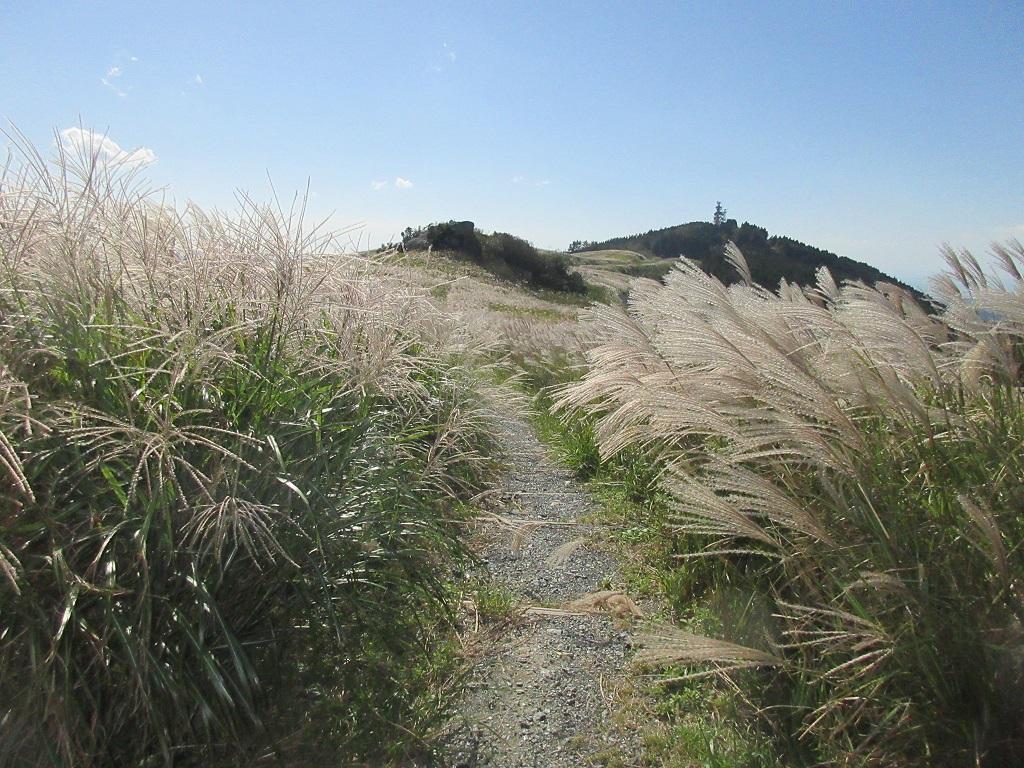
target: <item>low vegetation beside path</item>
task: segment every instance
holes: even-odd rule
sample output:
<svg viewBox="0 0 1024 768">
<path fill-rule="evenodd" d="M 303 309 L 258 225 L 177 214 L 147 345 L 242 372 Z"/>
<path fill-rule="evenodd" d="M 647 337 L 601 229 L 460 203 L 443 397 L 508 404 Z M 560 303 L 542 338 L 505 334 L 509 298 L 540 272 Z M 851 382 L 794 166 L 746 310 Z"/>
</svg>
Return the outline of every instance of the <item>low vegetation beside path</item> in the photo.
<svg viewBox="0 0 1024 768">
<path fill-rule="evenodd" d="M 189 207 L 183 213 L 144 193 L 127 169 L 98 161 L 97 147 L 48 163 L 23 145 L 20 159 L 0 179 L 0 650 L 0 765 L 76 766 L 227 763 L 264 756 L 299 764 L 364 759 L 377 763 L 421 750 L 422 736 L 444 718 L 443 694 L 455 671 L 445 650 L 446 620 L 457 601 L 447 584 L 464 559 L 460 504 L 486 486 L 491 475 L 491 442 L 482 423 L 467 347 L 422 293 L 386 276 L 372 262 L 337 257 L 331 242 L 304 225 L 299 212 L 245 203 L 235 219 Z"/>
<path fill-rule="evenodd" d="M 730 258 L 742 281 L 729 287 L 684 260 L 661 284 L 640 281 L 632 290 L 628 310 L 603 306 L 590 311 L 586 374 L 560 389 L 553 407 L 563 424 L 542 416 L 568 461 L 618 488 L 622 547 L 635 555 L 636 575 L 666 597 L 677 624 L 648 631 L 637 659 L 664 681 L 653 708 L 671 727 L 649 744 L 665 763 L 684 765 L 695 756 L 713 765 L 1012 766 L 1024 761 L 1024 662 L 1024 562 L 1021 558 L 1024 409 L 1021 392 L 1024 246 L 1015 242 L 995 249 L 1004 275 L 987 275 L 970 255 L 947 253 L 951 271 L 934 282 L 939 309 L 927 311 L 899 287 L 837 286 L 824 270 L 811 290 L 785 284 L 775 293 L 754 285 L 741 254 L 731 247 Z"/>
<path fill-rule="evenodd" d="M 949 271 L 934 282 L 935 305 L 893 285 L 838 284 L 822 269 L 814 285 L 762 288 L 733 244 L 710 276 L 694 262 L 677 261 L 663 281 L 628 279 L 623 266 L 645 272 L 648 260 L 616 251 L 579 268 L 606 288 L 588 287 L 567 262 L 493 234 L 474 258 L 446 259 L 438 250 L 371 258 L 343 254 L 302 220 L 301 205 L 282 210 L 245 200 L 234 217 L 175 207 L 147 194 L 127 168 L 87 147 L 49 162 L 21 143 L 0 184 L 0 766 L 225 765 L 427 764 L 447 733 L 468 672 L 456 644 L 467 603 L 482 621 L 523 606 L 470 566 L 466 524 L 498 478 L 496 424 L 480 403 L 495 377 L 534 396 L 534 426 L 564 464 L 591 483 L 587 493 L 550 465 L 521 420 L 498 422 L 498 439 L 520 454 L 503 502 L 522 505 L 514 539 L 538 528 L 534 578 L 538 613 L 573 615 L 581 594 L 627 593 L 646 627 L 635 636 L 549 633 L 534 647 L 550 649 L 561 670 L 547 680 L 543 653 L 516 657 L 540 704 L 529 718 L 485 714 L 485 722 L 515 724 L 537 762 L 565 730 L 546 702 L 582 673 L 570 668 L 571 649 L 600 640 L 597 695 L 572 728 L 630 735 L 568 745 L 555 764 L 766 766 L 1013 766 L 1024 764 L 1024 399 L 1024 245 L 996 246 L 1001 276 L 985 271 L 971 255 L 948 253 Z M 616 685 L 615 713 L 599 677 L 613 663 L 635 664 L 635 685 Z M 505 547 L 482 557 L 518 575 L 524 561 Z M 562 567 L 573 552 L 602 567 Z M 458 748 L 502 738 L 471 732 Z M 514 684 L 499 700 L 524 709 Z"/>
</svg>

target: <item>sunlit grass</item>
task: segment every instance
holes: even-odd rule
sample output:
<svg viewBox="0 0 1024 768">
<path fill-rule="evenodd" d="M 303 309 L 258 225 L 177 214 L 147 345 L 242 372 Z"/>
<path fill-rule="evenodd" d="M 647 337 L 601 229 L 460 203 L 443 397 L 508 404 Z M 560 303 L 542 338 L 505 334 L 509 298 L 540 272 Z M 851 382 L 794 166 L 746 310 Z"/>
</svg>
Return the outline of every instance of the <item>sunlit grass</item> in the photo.
<svg viewBox="0 0 1024 768">
<path fill-rule="evenodd" d="M 331 238 L 304 223 L 301 200 L 286 209 L 243 200 L 235 218 L 187 207 L 183 212 L 148 194 L 128 169 L 100 161 L 94 147 L 49 164 L 24 142 L 0 181 L 0 517 L 0 764 L 80 766 L 211 760 L 258 749 L 285 755 L 308 746 L 284 738 L 285 729 L 316 735 L 318 748 L 351 759 L 427 748 L 417 729 L 442 710 L 423 705 L 443 687 L 424 682 L 442 668 L 436 649 L 453 606 L 445 581 L 464 553 L 457 500 L 470 498 L 489 481 L 491 444 L 481 414 L 471 345 L 418 291 L 386 276 L 372 261 L 336 254 Z"/>
<path fill-rule="evenodd" d="M 784 284 L 776 294 L 752 285 L 740 253 L 730 254 L 745 283 L 727 288 L 686 261 L 662 284 L 638 283 L 626 313 L 605 307 L 592 311 L 587 375 L 565 387 L 559 407 L 574 409 L 570 424 L 592 425 L 602 464 L 630 450 L 666 464 L 659 486 L 672 498 L 660 533 L 680 557 L 662 586 L 685 629 L 652 631 L 640 658 L 684 687 L 715 673 L 746 693 L 763 725 L 795 762 L 855 765 L 1014 765 L 1021 758 L 1022 616 L 1021 510 L 1024 414 L 1020 385 L 1024 320 L 1020 271 L 1024 248 L 1015 242 L 996 251 L 1009 282 L 985 275 L 970 255 L 949 253 L 951 273 L 935 282 L 943 311 L 931 317 L 898 288 L 837 287 L 826 272 L 812 291 Z M 687 599 L 713 606 L 719 621 L 698 638 L 686 614 Z"/>
</svg>

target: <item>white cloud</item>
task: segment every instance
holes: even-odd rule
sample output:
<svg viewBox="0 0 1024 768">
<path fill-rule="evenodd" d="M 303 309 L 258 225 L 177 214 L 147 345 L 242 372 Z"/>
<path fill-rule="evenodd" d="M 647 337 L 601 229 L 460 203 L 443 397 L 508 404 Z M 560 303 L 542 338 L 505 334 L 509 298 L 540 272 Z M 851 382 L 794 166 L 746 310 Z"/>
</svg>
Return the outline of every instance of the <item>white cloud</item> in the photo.
<svg viewBox="0 0 1024 768">
<path fill-rule="evenodd" d="M 197 86 L 202 86 L 204 83 L 202 76 L 200 74 L 196 74 L 194 78 L 194 81 Z"/>
<path fill-rule="evenodd" d="M 135 56 L 130 56 L 130 61 L 135 62 L 137 62 L 139 59 Z"/>
<path fill-rule="evenodd" d="M 511 182 L 515 184 L 520 184 L 524 182 L 525 181 L 524 177 L 520 175 L 515 175 L 517 176 L 512 177 Z"/>
<path fill-rule="evenodd" d="M 551 181 L 547 179 L 543 179 L 545 180 L 538 181 L 535 186 L 546 186 L 551 184 Z"/>
<path fill-rule="evenodd" d="M 395 182 L 395 187 L 401 189 L 411 189 L 414 185 L 411 181 L 402 177 L 396 177 Z"/>
<path fill-rule="evenodd" d="M 157 157 L 151 148 L 141 147 L 128 151 L 123 150 L 117 143 L 108 137 L 79 127 L 71 127 L 61 131 L 61 140 L 64 147 L 70 151 L 85 152 L 98 155 L 104 159 L 121 164 L 140 167 L 157 162 Z"/>
<path fill-rule="evenodd" d="M 111 78 L 120 76 L 122 72 L 121 68 L 118 66 L 112 66 L 107 70 L 106 77 Z"/>
<path fill-rule="evenodd" d="M 370 182 L 371 190 L 378 191 L 386 187 L 388 183 L 386 180 L 375 180 Z"/>
</svg>

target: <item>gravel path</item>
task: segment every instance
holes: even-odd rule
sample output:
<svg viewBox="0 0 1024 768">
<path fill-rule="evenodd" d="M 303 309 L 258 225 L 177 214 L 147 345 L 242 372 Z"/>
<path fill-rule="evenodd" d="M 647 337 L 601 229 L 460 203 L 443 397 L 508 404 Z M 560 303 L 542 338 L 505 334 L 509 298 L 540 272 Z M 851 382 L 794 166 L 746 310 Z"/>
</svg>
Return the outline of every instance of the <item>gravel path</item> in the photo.
<svg viewBox="0 0 1024 768">
<path fill-rule="evenodd" d="M 459 719 L 437 765 L 458 768 L 567 768 L 614 760 L 616 764 L 630 764 L 638 747 L 608 720 L 628 656 L 628 623 L 588 604 L 585 611 L 577 601 L 616 583 L 615 560 L 585 540 L 595 529 L 579 522 L 595 504 L 570 472 L 556 465 L 521 416 L 511 414 L 499 427 L 499 437 L 507 452 L 510 468 L 502 480 L 502 491 L 493 522 L 487 523 L 480 553 L 491 580 L 518 595 L 524 613 L 482 640 Z M 584 543 L 562 558 L 551 558 L 558 548 L 583 538 Z"/>
</svg>

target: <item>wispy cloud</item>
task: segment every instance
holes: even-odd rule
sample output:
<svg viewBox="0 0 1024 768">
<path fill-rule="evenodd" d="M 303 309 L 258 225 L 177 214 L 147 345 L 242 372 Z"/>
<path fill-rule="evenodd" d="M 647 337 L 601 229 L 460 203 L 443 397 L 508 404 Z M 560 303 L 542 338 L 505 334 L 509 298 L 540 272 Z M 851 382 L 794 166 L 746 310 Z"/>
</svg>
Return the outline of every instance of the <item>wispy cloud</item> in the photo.
<svg viewBox="0 0 1024 768">
<path fill-rule="evenodd" d="M 194 77 L 194 83 L 198 86 L 203 86 L 204 82 L 202 77 L 201 75 L 197 73 Z"/>
<path fill-rule="evenodd" d="M 395 187 L 401 189 L 409 189 L 413 188 L 414 184 L 409 180 L 399 176 L 395 180 Z"/>
<path fill-rule="evenodd" d="M 104 77 L 100 79 L 102 85 L 116 93 L 118 97 L 123 97 L 127 96 L 127 91 L 123 90 L 115 81 L 114 77 Z"/>
<path fill-rule="evenodd" d="M 102 85 L 106 88 L 112 91 L 119 97 L 126 97 L 131 89 L 129 86 L 123 86 L 121 79 L 124 73 L 124 67 L 120 64 L 112 64 L 106 71 L 105 75 L 99 79 Z M 132 62 L 138 62 L 137 57 L 132 56 L 128 59 Z M 116 57 L 124 61 L 121 55 Z"/>
<path fill-rule="evenodd" d="M 439 73 L 443 72 L 453 66 L 457 59 L 457 53 L 447 42 L 443 42 L 441 51 L 432 55 L 433 63 L 430 67 L 431 71 Z"/>
<path fill-rule="evenodd" d="M 378 191 L 384 189 L 389 183 L 385 180 L 375 180 L 370 182 L 371 190 Z"/>
<path fill-rule="evenodd" d="M 145 147 L 139 147 L 129 151 L 125 150 L 111 138 L 80 127 L 70 127 L 61 131 L 61 142 L 67 150 L 92 154 L 96 154 L 107 160 L 121 164 L 140 167 L 157 162 L 157 157 L 152 149 Z"/>
<path fill-rule="evenodd" d="M 552 183 L 549 179 L 535 180 L 531 180 L 522 175 L 517 175 L 512 177 L 511 182 L 518 185 L 527 185 L 537 187 L 542 187 L 550 185 Z"/>
</svg>

